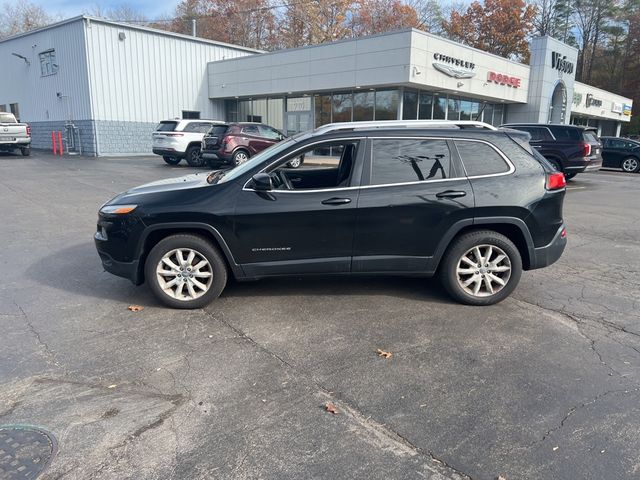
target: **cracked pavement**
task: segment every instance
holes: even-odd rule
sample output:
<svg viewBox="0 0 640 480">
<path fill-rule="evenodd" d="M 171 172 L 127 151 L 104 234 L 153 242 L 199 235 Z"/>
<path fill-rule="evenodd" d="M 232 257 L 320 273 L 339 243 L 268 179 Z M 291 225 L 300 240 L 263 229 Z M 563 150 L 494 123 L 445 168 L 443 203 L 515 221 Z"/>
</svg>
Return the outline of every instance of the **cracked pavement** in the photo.
<svg viewBox="0 0 640 480">
<path fill-rule="evenodd" d="M 231 282 L 220 299 L 201 311 L 173 311 L 159 307 L 148 290 L 102 271 L 92 240 L 98 206 L 115 194 L 137 184 L 192 172 L 190 167 L 167 167 L 160 158 L 57 158 L 39 152 L 32 157 L 0 156 L 0 189 L 4 279 L 0 289 L 0 424 L 31 424 L 46 428 L 59 439 L 60 452 L 42 479 L 362 478 L 409 479 L 569 479 L 638 478 L 640 471 L 640 217 L 637 205 L 640 176 L 611 172 L 580 175 L 571 183 L 564 206 L 570 242 L 562 259 L 551 268 L 524 273 L 520 285 L 511 298 L 493 307 L 475 308 L 453 304 L 434 280 L 386 278 L 276 279 L 242 284 Z M 376 356 L 378 347 L 394 353 L 389 360 Z M 323 409 L 329 401 L 340 411 L 334 416 Z M 141 313 L 126 310 L 131 303 L 145 306 Z"/>
</svg>

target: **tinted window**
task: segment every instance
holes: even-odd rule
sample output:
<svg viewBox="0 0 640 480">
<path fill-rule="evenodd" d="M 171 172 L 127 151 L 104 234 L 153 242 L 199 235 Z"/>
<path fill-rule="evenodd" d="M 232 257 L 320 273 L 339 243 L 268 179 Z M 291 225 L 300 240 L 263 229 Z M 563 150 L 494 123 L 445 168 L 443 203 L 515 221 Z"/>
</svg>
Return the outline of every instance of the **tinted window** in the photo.
<svg viewBox="0 0 640 480">
<path fill-rule="evenodd" d="M 229 128 L 227 125 L 213 125 L 208 132 L 208 135 L 215 136 L 220 136 L 225 134 Z"/>
<path fill-rule="evenodd" d="M 177 122 L 162 122 L 157 126 L 156 131 L 174 131 L 177 125 Z"/>
<path fill-rule="evenodd" d="M 198 133 L 206 133 L 210 129 L 212 124 L 208 123 L 196 122 L 189 122 L 185 127 L 183 131 L 187 132 Z"/>
<path fill-rule="evenodd" d="M 597 143 L 599 141 L 597 136 L 596 132 L 590 131 L 585 131 L 584 134 L 584 139 L 588 142 L 593 142 Z"/>
<path fill-rule="evenodd" d="M 249 134 L 247 135 L 259 136 L 259 131 L 257 126 L 253 125 L 249 126 L 244 126 L 242 129 L 242 133 Z"/>
<path fill-rule="evenodd" d="M 550 126 L 549 128 L 557 140 L 575 140 L 579 141 L 582 140 L 582 132 L 577 128 L 570 128 L 555 126 Z"/>
<path fill-rule="evenodd" d="M 279 132 L 272 128 L 264 125 L 260 125 L 258 128 L 261 136 L 265 138 L 276 140 L 280 139 L 281 135 L 280 132 Z"/>
<path fill-rule="evenodd" d="M 374 139 L 372 146 L 372 163 L 371 184 L 375 185 L 401 183 L 448 178 L 450 170 L 451 158 L 447 142 L 443 140 L 421 139 Z"/>
<path fill-rule="evenodd" d="M 507 172 L 509 170 L 509 166 L 498 152 L 492 147 L 484 143 L 472 141 L 454 141 L 468 176 L 474 176 L 495 174 Z"/>
</svg>

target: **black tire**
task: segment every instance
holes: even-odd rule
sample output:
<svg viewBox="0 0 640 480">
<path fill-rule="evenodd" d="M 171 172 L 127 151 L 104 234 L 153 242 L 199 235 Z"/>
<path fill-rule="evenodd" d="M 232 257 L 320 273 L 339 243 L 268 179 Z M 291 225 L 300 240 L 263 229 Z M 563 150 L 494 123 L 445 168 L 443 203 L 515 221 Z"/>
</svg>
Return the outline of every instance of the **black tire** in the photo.
<svg viewBox="0 0 640 480">
<path fill-rule="evenodd" d="M 174 166 L 179 164 L 181 160 L 181 158 L 177 157 L 163 156 L 163 160 L 168 164 Z"/>
<path fill-rule="evenodd" d="M 495 304 L 507 298 L 517 286 L 522 273 L 522 261 L 518 248 L 505 236 L 492 230 L 480 230 L 467 233 L 455 239 L 448 249 L 441 263 L 439 271 L 441 281 L 445 289 L 453 299 L 464 304 L 476 306 L 483 306 Z M 487 264 L 491 266 L 503 253 L 507 257 L 486 270 L 481 266 L 472 266 L 462 260 L 475 247 L 480 247 L 481 255 L 489 253 L 489 260 Z M 493 282 L 492 278 L 497 276 L 506 284 L 493 294 L 489 293 L 485 282 Z M 477 295 L 467 291 L 462 284 L 473 277 L 478 279 L 470 285 L 481 285 Z M 466 266 L 465 272 L 471 271 L 473 272 L 458 274 L 458 264 Z M 502 271 L 498 272 L 498 268 L 502 269 L 510 266 L 509 272 Z M 494 253 L 487 252 L 489 245 Z M 477 258 L 472 252 L 472 257 Z"/>
<path fill-rule="evenodd" d="M 635 157 L 628 157 L 622 160 L 621 165 L 622 170 L 628 173 L 637 173 L 640 169 L 640 160 Z"/>
<path fill-rule="evenodd" d="M 193 145 L 188 148 L 185 155 L 186 160 L 189 166 L 194 167 L 200 167 L 204 165 L 204 161 L 201 150 L 201 147 L 197 145 Z"/>
<path fill-rule="evenodd" d="M 29 147 L 24 147 L 20 149 L 22 154 L 22 156 L 30 156 L 31 154 L 31 148 Z"/>
<path fill-rule="evenodd" d="M 245 162 L 250 158 L 250 153 L 243 149 L 239 149 L 234 152 L 232 157 L 231 160 L 231 164 L 235 166 L 239 165 Z"/>
<path fill-rule="evenodd" d="M 564 174 L 566 180 L 570 180 L 574 178 L 574 177 L 578 174 L 574 172 L 572 173 L 564 173 Z"/>
<path fill-rule="evenodd" d="M 145 278 L 151 290 L 158 300 L 169 307 L 180 309 L 194 309 L 203 307 L 219 297 L 227 282 L 227 268 L 221 253 L 211 242 L 201 236 L 189 234 L 177 234 L 165 238 L 152 248 L 145 262 Z M 184 275 L 167 266 L 163 267 L 177 273 L 162 277 L 161 281 L 156 271 L 164 256 L 178 249 L 193 250 L 198 254 L 192 260 L 192 267 L 203 259 L 207 261 L 206 271 L 197 273 L 211 273 L 210 280 L 201 280 L 208 288 L 202 295 L 189 299 L 191 295 L 188 290 L 186 295 L 182 292 L 190 281 L 185 267 Z M 180 294 L 188 298 L 182 299 L 176 298 L 178 294 L 171 288 L 166 289 L 172 293 L 167 293 L 160 282 L 165 282 L 165 288 L 173 279 L 177 279 L 184 284 Z M 188 264 L 178 265 L 174 262 L 177 267 L 184 267 Z M 191 273 L 196 274 L 195 269 Z M 179 283 L 175 283 L 177 288 Z M 188 256 L 184 260 L 188 260 Z"/>
</svg>

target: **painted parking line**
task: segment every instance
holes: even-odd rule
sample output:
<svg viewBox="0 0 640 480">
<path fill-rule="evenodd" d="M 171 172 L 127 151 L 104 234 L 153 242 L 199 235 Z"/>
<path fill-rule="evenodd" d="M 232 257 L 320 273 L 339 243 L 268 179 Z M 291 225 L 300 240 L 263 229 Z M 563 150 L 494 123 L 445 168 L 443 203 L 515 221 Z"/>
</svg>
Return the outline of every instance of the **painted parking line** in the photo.
<svg viewBox="0 0 640 480">
<path fill-rule="evenodd" d="M 577 186 L 575 187 L 566 187 L 566 190 L 578 190 L 585 189 L 588 187 L 581 186 Z"/>
</svg>

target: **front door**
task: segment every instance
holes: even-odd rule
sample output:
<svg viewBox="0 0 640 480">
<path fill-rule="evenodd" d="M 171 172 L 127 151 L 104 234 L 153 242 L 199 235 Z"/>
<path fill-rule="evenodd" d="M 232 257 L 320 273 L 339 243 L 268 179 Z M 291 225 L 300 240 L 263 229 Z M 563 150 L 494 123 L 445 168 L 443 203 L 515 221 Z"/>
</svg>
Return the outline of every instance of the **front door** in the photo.
<svg viewBox="0 0 640 480">
<path fill-rule="evenodd" d="M 237 262 L 242 263 L 246 276 L 256 276 L 293 273 L 346 273 L 350 270 L 355 219 L 359 189 L 356 185 L 360 178 L 356 171 L 360 172 L 363 154 L 359 148 L 360 141 L 356 139 L 319 143 L 300 149 L 293 154 L 284 157 L 266 171 L 271 176 L 273 187 L 270 191 L 254 191 L 250 182 L 239 194 L 234 215 L 234 227 L 237 244 L 235 249 Z M 289 168 L 288 163 L 295 158 L 302 158 L 302 165 L 295 169 Z"/>
<path fill-rule="evenodd" d="M 366 162 L 365 173 L 359 199 L 352 272 L 425 272 L 429 270 L 437 245 L 454 223 L 468 218 L 474 204 L 474 195 L 469 181 L 452 158 L 452 145 L 447 140 L 428 138 L 370 138 L 370 161 Z"/>
</svg>

